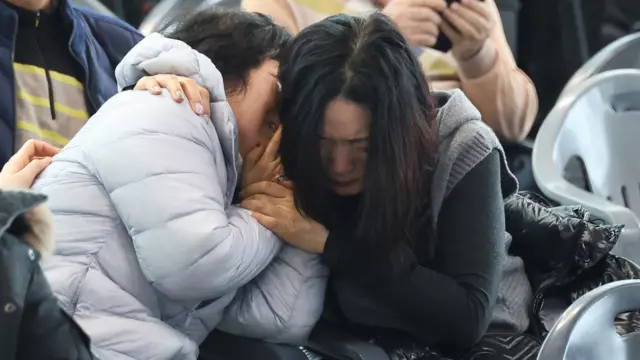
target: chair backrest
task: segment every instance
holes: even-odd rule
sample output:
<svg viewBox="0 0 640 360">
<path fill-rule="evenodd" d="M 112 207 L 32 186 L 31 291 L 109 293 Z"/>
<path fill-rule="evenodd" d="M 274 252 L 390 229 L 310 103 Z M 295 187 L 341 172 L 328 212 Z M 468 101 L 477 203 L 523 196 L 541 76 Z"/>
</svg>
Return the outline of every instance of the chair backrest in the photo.
<svg viewBox="0 0 640 360">
<path fill-rule="evenodd" d="M 608 223 L 623 224 L 625 228 L 617 253 L 627 257 L 636 263 L 640 263 L 640 230 L 636 214 L 640 214 L 640 162 L 637 157 L 640 150 L 640 71 L 635 68 L 609 71 L 592 77 L 570 89 L 552 110 L 545 120 L 536 139 L 532 156 L 534 176 L 538 185 L 543 193 L 562 204 L 572 204 L 583 205 L 588 210 Z M 572 185 L 561 176 L 568 161 L 578 155 L 584 163 L 593 194 Z M 630 246 L 623 251 L 619 251 L 626 246 Z"/>
<path fill-rule="evenodd" d="M 538 360 L 600 360 L 605 359 L 626 360 L 637 359 L 640 353 L 640 333 L 634 333 L 622 336 L 618 335 L 613 325 L 614 319 L 618 314 L 640 308 L 640 280 L 625 280 L 604 285 L 582 296 L 567 309 L 553 327 L 546 338 L 538 355 Z"/>
<path fill-rule="evenodd" d="M 568 89 L 573 86 L 584 81 L 586 79 L 595 75 L 606 71 L 618 69 L 633 68 L 640 69 L 640 33 L 634 33 L 623 37 L 613 42 L 602 49 L 587 61 L 571 78 L 567 83 L 559 98 L 562 98 Z"/>
<path fill-rule="evenodd" d="M 563 169 L 571 157 L 578 156 L 583 160 L 593 193 L 616 203 L 632 209 L 636 214 L 640 214 L 640 153 L 640 78 L 634 76 L 618 78 L 613 81 L 602 82 L 583 94 L 573 102 L 573 106 L 567 112 L 562 127 L 554 145 L 554 164 L 559 169 Z"/>
</svg>

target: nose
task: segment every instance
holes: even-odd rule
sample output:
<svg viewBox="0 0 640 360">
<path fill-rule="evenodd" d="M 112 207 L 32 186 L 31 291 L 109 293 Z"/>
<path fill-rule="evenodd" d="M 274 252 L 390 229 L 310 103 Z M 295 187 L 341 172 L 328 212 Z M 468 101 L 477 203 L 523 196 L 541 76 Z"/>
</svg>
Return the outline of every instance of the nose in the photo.
<svg viewBox="0 0 640 360">
<path fill-rule="evenodd" d="M 341 176 L 350 173 L 353 168 L 348 149 L 344 146 L 337 146 L 333 149 L 333 153 L 331 159 L 331 173 L 336 176 Z"/>
</svg>

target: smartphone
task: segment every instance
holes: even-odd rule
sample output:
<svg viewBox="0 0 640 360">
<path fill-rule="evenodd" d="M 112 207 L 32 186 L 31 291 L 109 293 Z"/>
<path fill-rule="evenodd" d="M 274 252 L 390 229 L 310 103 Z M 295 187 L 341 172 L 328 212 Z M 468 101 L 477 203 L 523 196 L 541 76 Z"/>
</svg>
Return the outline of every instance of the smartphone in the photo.
<svg viewBox="0 0 640 360">
<path fill-rule="evenodd" d="M 452 44 L 449 38 L 447 38 L 441 31 L 436 42 L 436 44 L 434 44 L 433 48 L 442 52 L 447 52 L 451 50 Z M 450 5 L 454 2 L 460 2 L 460 0 L 446 0 L 448 5 Z M 485 0 L 481 0 L 479 1 L 483 1 Z M 445 21 L 447 20 L 442 20 Z"/>
</svg>

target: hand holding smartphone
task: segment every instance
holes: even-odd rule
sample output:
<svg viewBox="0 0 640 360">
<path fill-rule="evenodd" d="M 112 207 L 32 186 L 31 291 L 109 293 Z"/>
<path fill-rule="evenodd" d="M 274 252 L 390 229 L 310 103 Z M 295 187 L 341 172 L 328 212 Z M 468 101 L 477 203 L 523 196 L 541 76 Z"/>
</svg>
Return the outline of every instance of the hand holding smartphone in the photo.
<svg viewBox="0 0 640 360">
<path fill-rule="evenodd" d="M 452 46 L 452 41 L 443 33 L 445 32 L 440 31 L 436 42 L 432 48 L 438 50 L 442 52 L 447 52 L 451 50 Z M 441 21 L 448 23 L 448 25 L 452 27 L 456 30 L 456 26 L 452 24 L 443 16 Z M 447 6 L 449 7 L 455 2 L 460 2 L 460 0 L 447 0 Z M 485 1 L 483 0 L 476 0 L 479 1 Z"/>
</svg>

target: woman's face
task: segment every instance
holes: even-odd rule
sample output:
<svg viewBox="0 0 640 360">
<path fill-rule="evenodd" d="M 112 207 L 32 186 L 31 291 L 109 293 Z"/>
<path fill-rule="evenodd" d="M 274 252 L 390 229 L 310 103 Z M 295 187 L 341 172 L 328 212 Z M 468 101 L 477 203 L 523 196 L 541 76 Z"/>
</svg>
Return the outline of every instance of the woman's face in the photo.
<svg viewBox="0 0 640 360">
<path fill-rule="evenodd" d="M 323 126 L 320 142 L 321 154 L 324 169 L 330 181 L 331 191 L 340 196 L 347 196 L 356 195 L 362 191 L 367 157 L 367 152 L 371 115 L 368 109 L 358 104 L 342 98 L 336 98 L 329 103 L 325 110 Z"/>
<path fill-rule="evenodd" d="M 266 146 L 280 124 L 280 120 L 277 110 L 277 101 L 279 90 L 279 86 L 277 78 L 279 65 L 277 61 L 270 59 L 264 61 L 260 66 L 250 72 L 245 90 L 228 96 L 228 101 L 236 118 L 238 126 L 239 144 L 239 152 L 242 157 L 246 157 L 248 151 L 257 146 Z"/>
</svg>

